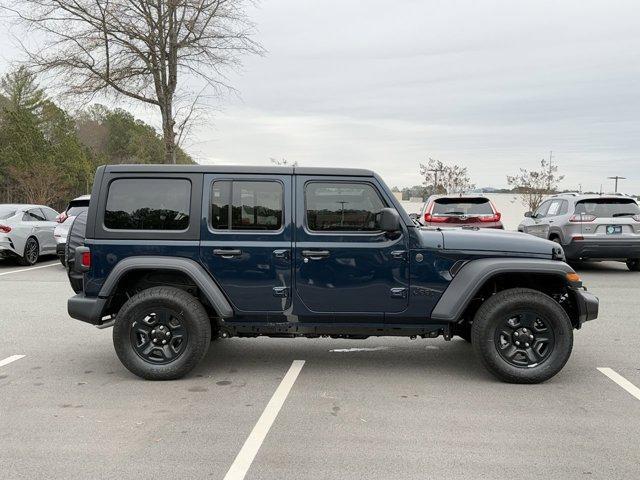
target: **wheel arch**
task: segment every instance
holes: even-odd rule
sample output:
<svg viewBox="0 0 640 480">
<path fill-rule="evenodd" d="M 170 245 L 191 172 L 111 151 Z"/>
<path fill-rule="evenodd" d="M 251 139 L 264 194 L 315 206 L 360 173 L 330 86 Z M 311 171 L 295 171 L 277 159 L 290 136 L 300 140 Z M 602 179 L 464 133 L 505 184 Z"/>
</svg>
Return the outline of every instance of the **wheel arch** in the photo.
<svg viewBox="0 0 640 480">
<path fill-rule="evenodd" d="M 559 292 L 569 286 L 566 275 L 573 272 L 572 268 L 564 262 L 554 260 L 506 258 L 502 259 L 481 259 L 468 262 L 455 276 L 432 311 L 431 316 L 433 320 L 455 323 L 466 317 L 472 318 L 474 312 L 482 302 L 476 303 L 481 297 L 509 288 L 521 287 L 534 289 L 550 295 L 554 292 Z"/>
<path fill-rule="evenodd" d="M 101 289 L 98 296 L 102 298 L 113 298 L 127 286 L 135 285 L 143 281 L 151 274 L 157 278 L 162 279 L 162 275 L 169 275 L 172 281 L 185 286 L 184 290 L 189 291 L 188 287 L 192 285 L 196 287 L 199 293 L 210 305 L 218 317 L 223 318 L 233 317 L 233 309 L 221 290 L 202 266 L 190 259 L 184 258 L 149 256 L 138 256 L 136 257 L 129 257 L 117 263 L 108 276 Z"/>
</svg>

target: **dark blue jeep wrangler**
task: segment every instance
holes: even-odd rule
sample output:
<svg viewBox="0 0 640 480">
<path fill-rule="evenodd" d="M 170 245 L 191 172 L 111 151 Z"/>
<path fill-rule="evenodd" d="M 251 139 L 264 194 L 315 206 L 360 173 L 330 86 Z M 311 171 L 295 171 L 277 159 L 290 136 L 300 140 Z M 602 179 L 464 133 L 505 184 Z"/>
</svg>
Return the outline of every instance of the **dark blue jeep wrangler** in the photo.
<svg viewBox="0 0 640 480">
<path fill-rule="evenodd" d="M 96 174 L 88 214 L 75 222 L 69 239 L 81 238 L 70 259 L 70 276 L 82 274 L 81 282 L 73 282 L 78 293 L 68 301 L 69 316 L 102 327 L 114 325 L 113 338 L 117 354 L 129 371 L 148 379 L 176 379 L 186 374 L 203 358 L 212 339 L 223 337 L 322 337 L 360 339 L 370 336 L 450 337 L 457 335 L 470 342 L 487 369 L 505 382 L 536 383 L 550 378 L 563 368 L 572 351 L 573 329 L 597 317 L 598 299 L 584 290 L 579 277 L 565 261 L 562 248 L 556 243 L 514 232 L 420 227 L 409 217 L 379 176 L 367 170 L 318 168 L 203 166 L 119 166 L 100 167 Z"/>
</svg>

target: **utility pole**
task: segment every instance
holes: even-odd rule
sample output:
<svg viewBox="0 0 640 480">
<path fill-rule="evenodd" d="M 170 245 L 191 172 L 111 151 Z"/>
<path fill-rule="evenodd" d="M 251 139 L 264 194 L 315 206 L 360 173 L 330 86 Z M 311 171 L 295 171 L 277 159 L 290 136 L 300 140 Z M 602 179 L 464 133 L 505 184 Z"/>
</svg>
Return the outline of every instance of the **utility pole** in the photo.
<svg viewBox="0 0 640 480">
<path fill-rule="evenodd" d="M 615 181 L 615 188 L 614 192 L 617 193 L 618 193 L 618 180 L 626 179 L 626 177 L 618 176 L 617 175 L 615 176 L 608 177 L 608 179 L 614 179 Z"/>
</svg>

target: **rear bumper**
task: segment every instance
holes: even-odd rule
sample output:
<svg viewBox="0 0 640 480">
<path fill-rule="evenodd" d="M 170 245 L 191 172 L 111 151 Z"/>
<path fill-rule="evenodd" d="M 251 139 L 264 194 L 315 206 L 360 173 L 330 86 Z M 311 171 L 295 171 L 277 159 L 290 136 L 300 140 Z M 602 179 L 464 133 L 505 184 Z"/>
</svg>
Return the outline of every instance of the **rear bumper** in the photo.
<svg viewBox="0 0 640 480">
<path fill-rule="evenodd" d="M 619 259 L 640 258 L 640 239 L 635 240 L 631 239 L 586 239 L 575 241 L 563 246 L 567 259 Z"/>
<path fill-rule="evenodd" d="M 573 289 L 576 306 L 578 311 L 578 327 L 582 325 L 584 322 L 596 319 L 598 315 L 599 307 L 599 299 L 595 296 L 584 289 Z"/>
<path fill-rule="evenodd" d="M 83 292 L 68 299 L 68 314 L 73 318 L 94 325 L 101 325 L 103 314 L 107 299 L 96 297 L 86 297 Z"/>
</svg>

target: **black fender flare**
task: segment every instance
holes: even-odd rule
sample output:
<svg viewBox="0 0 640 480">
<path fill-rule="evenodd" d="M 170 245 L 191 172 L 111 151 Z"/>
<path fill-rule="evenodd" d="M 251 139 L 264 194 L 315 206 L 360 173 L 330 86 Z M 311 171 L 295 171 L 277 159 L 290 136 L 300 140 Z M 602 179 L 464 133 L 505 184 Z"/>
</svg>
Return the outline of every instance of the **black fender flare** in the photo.
<svg viewBox="0 0 640 480">
<path fill-rule="evenodd" d="M 202 266 L 193 260 L 186 258 L 151 256 L 134 256 L 122 260 L 114 266 L 104 283 L 98 295 L 101 298 L 108 298 L 115 292 L 121 278 L 127 273 L 138 270 L 169 270 L 180 272 L 186 275 L 194 282 L 216 311 L 221 318 L 229 318 L 233 316 L 233 309 L 219 287 Z"/>
<path fill-rule="evenodd" d="M 566 282 L 566 274 L 574 271 L 568 264 L 561 261 L 553 260 L 521 258 L 490 258 L 488 259 L 479 259 L 470 261 L 463 266 L 452 280 L 435 306 L 431 314 L 433 320 L 448 322 L 457 322 L 473 298 L 487 281 L 494 276 L 503 273 L 546 274 L 561 277 Z"/>
</svg>

